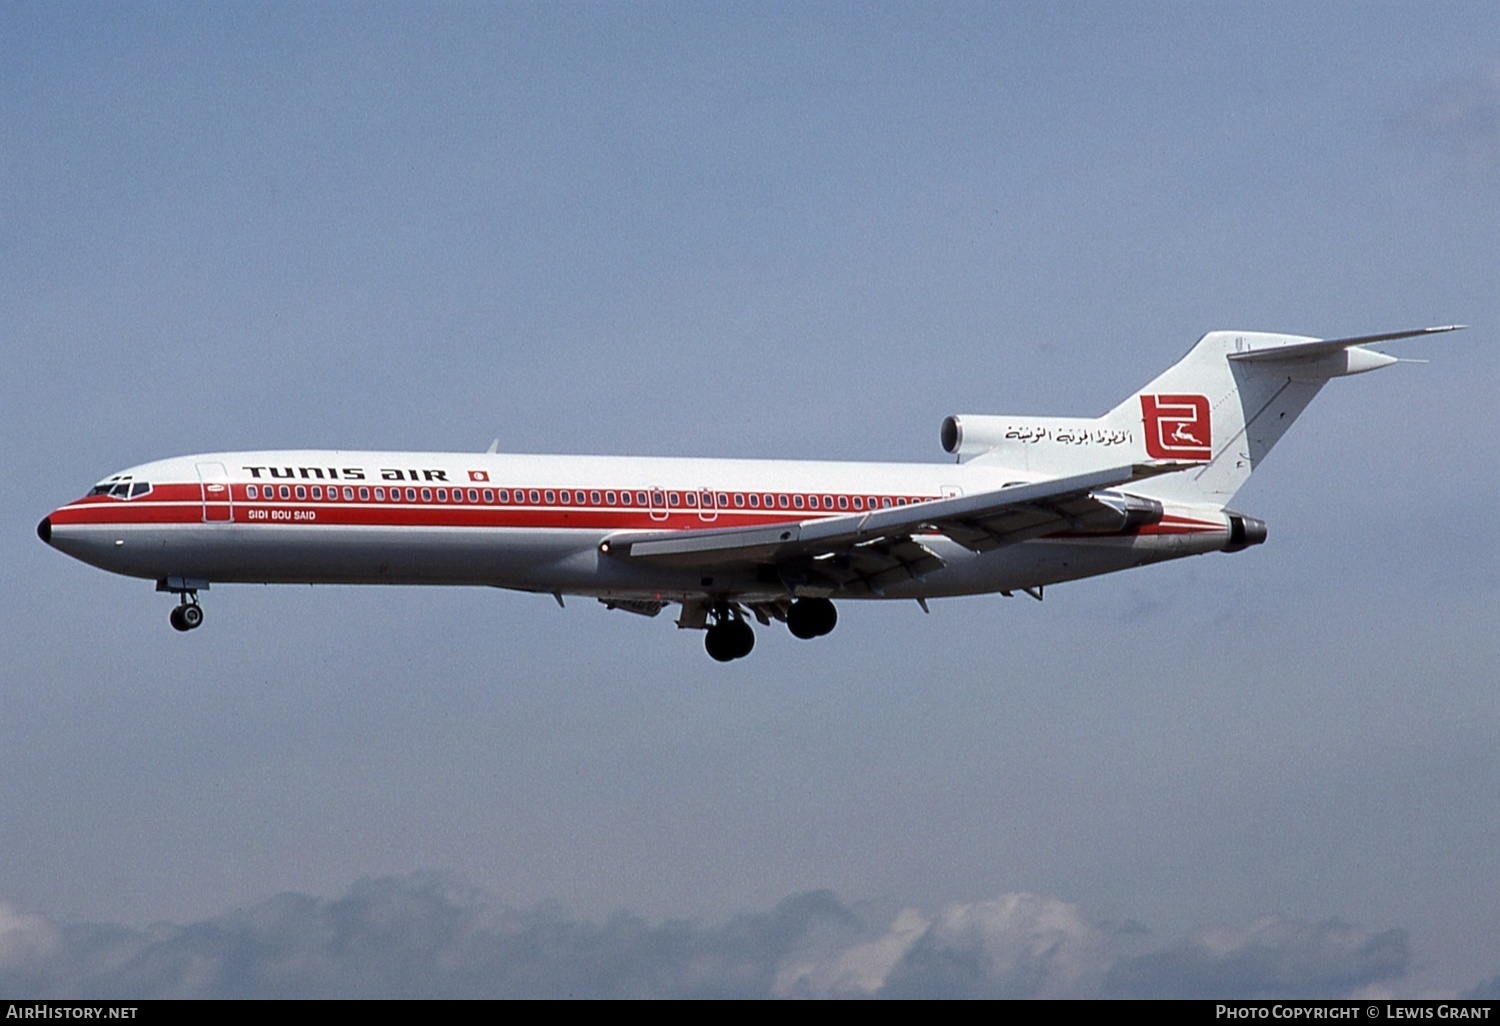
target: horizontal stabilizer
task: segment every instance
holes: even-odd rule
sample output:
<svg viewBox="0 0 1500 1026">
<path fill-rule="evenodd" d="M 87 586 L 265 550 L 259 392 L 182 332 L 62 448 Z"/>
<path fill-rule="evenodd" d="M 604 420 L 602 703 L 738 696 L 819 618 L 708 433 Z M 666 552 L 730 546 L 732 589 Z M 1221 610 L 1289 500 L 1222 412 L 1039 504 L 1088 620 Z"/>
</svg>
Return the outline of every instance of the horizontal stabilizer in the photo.
<svg viewBox="0 0 1500 1026">
<path fill-rule="evenodd" d="M 1249 362 L 1315 359 L 1333 354 L 1351 347 L 1447 332 L 1464 329 L 1465 325 L 1450 325 L 1338 339 L 1312 340 L 1229 353 L 1228 360 Z"/>
</svg>

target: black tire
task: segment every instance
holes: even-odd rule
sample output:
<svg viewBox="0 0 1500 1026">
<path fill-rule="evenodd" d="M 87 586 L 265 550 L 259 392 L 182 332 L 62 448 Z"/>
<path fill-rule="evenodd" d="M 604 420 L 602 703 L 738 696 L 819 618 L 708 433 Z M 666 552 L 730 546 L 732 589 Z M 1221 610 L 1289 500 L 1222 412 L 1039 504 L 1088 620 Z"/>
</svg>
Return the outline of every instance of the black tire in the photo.
<svg viewBox="0 0 1500 1026">
<path fill-rule="evenodd" d="M 179 606 L 172 609 L 169 619 L 172 627 L 179 632 L 185 632 L 191 629 L 183 620 L 181 614 L 183 606 Z"/>
<path fill-rule="evenodd" d="M 184 626 L 180 629 L 187 630 L 193 630 L 202 625 L 204 615 L 201 606 L 195 603 L 178 607 L 178 618 Z"/>
<path fill-rule="evenodd" d="M 744 620 L 736 620 L 725 625 L 726 632 L 733 644 L 733 658 L 742 658 L 749 655 L 755 644 L 755 632 Z"/>
<path fill-rule="evenodd" d="M 797 639 L 808 640 L 817 637 L 815 618 L 811 611 L 808 600 L 798 600 L 793 603 L 787 612 L 786 623 L 789 630 Z"/>
<path fill-rule="evenodd" d="M 799 639 L 808 640 L 825 635 L 833 630 L 837 622 L 837 613 L 833 603 L 829 599 L 816 598 L 812 599 L 800 599 L 794 602 L 788 611 L 786 623 L 791 633 Z"/>
<path fill-rule="evenodd" d="M 832 601 L 825 599 L 818 600 L 820 609 L 819 636 L 824 636 L 832 632 L 837 625 L 838 617 L 836 608 Z"/>
<path fill-rule="evenodd" d="M 705 640 L 705 649 L 712 658 L 720 662 L 728 662 L 738 657 L 735 649 L 735 639 L 728 629 L 730 625 L 724 622 L 709 628 L 706 633 Z"/>
</svg>

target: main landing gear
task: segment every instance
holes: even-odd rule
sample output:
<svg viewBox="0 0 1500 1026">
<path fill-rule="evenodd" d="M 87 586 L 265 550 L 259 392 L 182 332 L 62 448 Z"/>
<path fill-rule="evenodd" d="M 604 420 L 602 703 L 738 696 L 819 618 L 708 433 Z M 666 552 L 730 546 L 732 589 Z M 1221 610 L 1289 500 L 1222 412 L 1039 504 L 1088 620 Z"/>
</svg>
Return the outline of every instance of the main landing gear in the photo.
<svg viewBox="0 0 1500 1026">
<path fill-rule="evenodd" d="M 825 598 L 803 598 L 793 602 L 787 611 L 786 622 L 789 630 L 797 638 L 807 640 L 825 635 L 831 632 L 837 624 L 837 613 L 833 602 Z"/>
<path fill-rule="evenodd" d="M 742 658 L 750 653 L 755 643 L 754 632 L 744 618 L 740 607 L 730 603 L 718 603 L 707 611 L 713 622 L 707 629 L 704 648 L 715 661 L 727 662 Z M 785 608 L 784 618 L 790 631 L 795 637 L 806 640 L 829 634 L 837 624 L 837 614 L 834 604 L 826 598 L 803 598 L 795 601 Z M 772 615 L 782 616 L 779 610 L 751 607 L 762 623 L 770 623 Z"/>
<path fill-rule="evenodd" d="M 741 617 L 738 610 L 726 604 L 720 604 L 713 609 L 714 624 L 708 628 L 705 639 L 705 649 L 715 661 L 726 662 L 747 656 L 755 645 L 754 631 Z"/>
<path fill-rule="evenodd" d="M 181 593 L 181 603 L 173 609 L 170 615 L 170 623 L 177 631 L 184 632 L 193 630 L 202 625 L 204 614 L 203 610 L 198 601 L 196 592 L 186 591 Z"/>
</svg>

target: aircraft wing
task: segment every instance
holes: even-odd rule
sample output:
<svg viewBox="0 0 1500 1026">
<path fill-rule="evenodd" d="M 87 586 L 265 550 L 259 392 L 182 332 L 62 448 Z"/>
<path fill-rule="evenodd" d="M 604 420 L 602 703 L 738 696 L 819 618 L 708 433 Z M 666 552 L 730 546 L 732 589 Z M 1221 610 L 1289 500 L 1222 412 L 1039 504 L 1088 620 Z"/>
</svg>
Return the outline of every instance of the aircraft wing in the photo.
<svg viewBox="0 0 1500 1026">
<path fill-rule="evenodd" d="M 1110 532 L 1161 519 L 1159 502 L 1107 491 L 1111 488 L 1197 464 L 1160 462 L 1137 464 L 905 506 L 769 526 L 656 532 L 622 532 L 605 539 L 600 548 L 606 555 L 678 567 L 725 570 L 767 566 L 786 581 L 826 588 L 860 586 L 878 594 L 886 585 L 937 570 L 944 562 L 921 542 L 919 535 L 941 534 L 977 553 L 1058 531 Z"/>
</svg>

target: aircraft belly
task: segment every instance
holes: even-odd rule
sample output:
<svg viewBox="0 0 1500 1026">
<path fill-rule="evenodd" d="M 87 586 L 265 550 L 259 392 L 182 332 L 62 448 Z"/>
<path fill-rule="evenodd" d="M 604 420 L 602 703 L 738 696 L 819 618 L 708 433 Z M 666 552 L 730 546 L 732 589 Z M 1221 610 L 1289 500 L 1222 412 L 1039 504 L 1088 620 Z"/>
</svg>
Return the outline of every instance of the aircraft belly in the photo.
<svg viewBox="0 0 1500 1026">
<path fill-rule="evenodd" d="M 179 523 L 168 525 L 60 525 L 53 528 L 51 543 L 79 559 L 115 573 L 150 579 L 177 577 L 225 583 L 471 585 L 607 597 L 680 601 L 705 597 L 734 597 L 749 601 L 772 601 L 787 594 L 778 575 L 763 568 L 698 568 L 690 565 L 662 566 L 601 555 L 602 532 L 576 529 Z M 888 581 L 876 591 L 853 587 L 822 592 L 836 598 L 926 598 L 1010 591 L 1082 578 L 1223 548 L 1225 532 L 1044 537 L 978 554 L 943 536 L 921 536 L 921 542 L 944 562 L 942 567 L 906 580 Z"/>
<path fill-rule="evenodd" d="M 703 577 L 696 572 L 635 565 L 601 557 L 597 547 L 603 535 L 594 531 L 522 529 L 301 526 L 226 524 L 175 524 L 165 528 L 147 525 L 75 525 L 53 528 L 52 544 L 74 557 L 111 572 L 148 579 L 180 577 L 227 583 L 474 585 L 581 594 L 650 596 L 659 593 L 697 593 L 703 590 Z M 719 575 L 720 587 L 732 586 L 730 576 Z"/>
<path fill-rule="evenodd" d="M 137 577 L 181 576 L 219 582 L 270 583 L 364 583 L 512 585 L 545 576 L 547 567 L 598 544 L 594 532 L 485 529 L 440 529 L 222 524 L 174 525 L 166 528 L 144 525 L 78 526 L 54 529 L 52 543 L 69 554 L 106 570 Z"/>
</svg>

